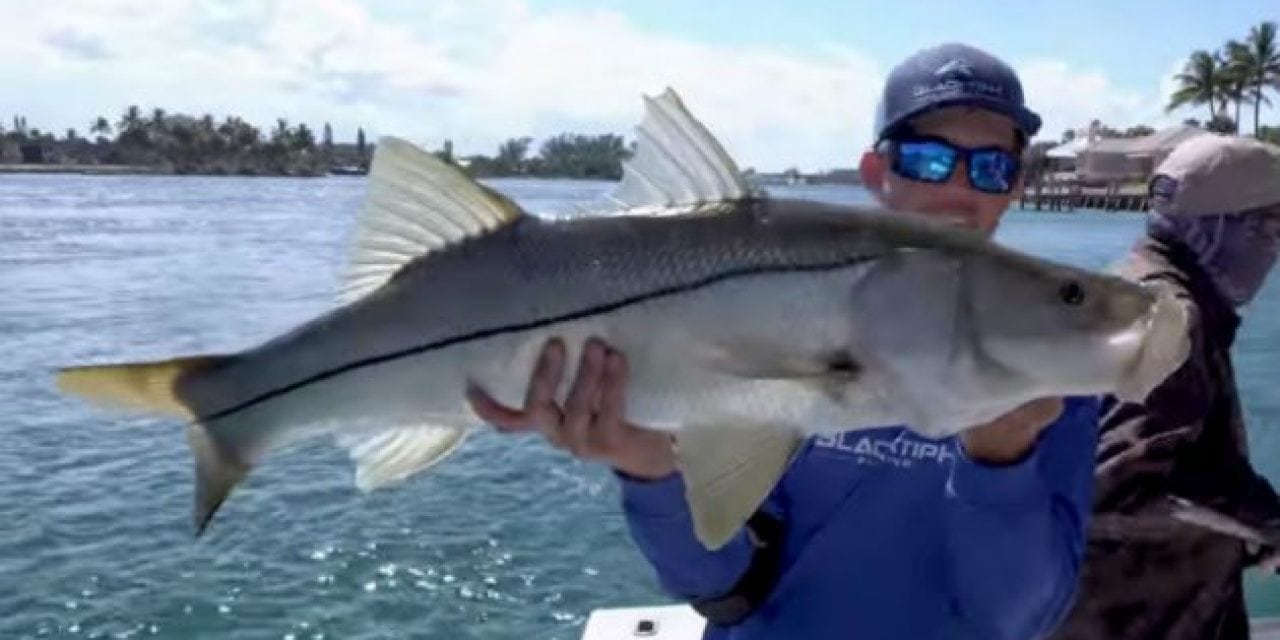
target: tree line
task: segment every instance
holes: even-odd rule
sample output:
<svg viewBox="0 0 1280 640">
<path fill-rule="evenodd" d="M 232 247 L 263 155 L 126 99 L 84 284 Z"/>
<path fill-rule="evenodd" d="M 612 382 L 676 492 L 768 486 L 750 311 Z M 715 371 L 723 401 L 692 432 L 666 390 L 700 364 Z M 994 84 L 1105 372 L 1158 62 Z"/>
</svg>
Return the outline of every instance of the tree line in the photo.
<svg viewBox="0 0 1280 640">
<path fill-rule="evenodd" d="M 69 128 L 62 137 L 28 126 L 25 116 L 14 116 L 11 129 L 0 128 L 0 163 L 28 163 L 82 165 L 130 165 L 162 173 L 216 175 L 261 175 L 316 176 L 333 172 L 360 173 L 367 171 L 374 147 L 361 127 L 357 129 L 355 144 L 334 143 L 332 126 L 325 122 L 318 136 L 307 124 L 293 124 L 282 118 L 266 132 L 237 116 L 228 116 L 219 121 L 207 113 L 201 117 L 170 113 L 159 107 L 146 114 L 136 105 L 127 107 L 115 123 L 102 115 L 91 122 L 86 137 Z M 513 138 L 502 143 L 493 155 L 454 156 L 453 143 L 447 139 L 434 154 L 477 177 L 527 176 L 617 180 L 622 176 L 622 162 L 633 153 L 636 145 L 615 134 L 590 135 L 563 133 L 544 140 L 534 154 L 530 137 Z"/>
</svg>

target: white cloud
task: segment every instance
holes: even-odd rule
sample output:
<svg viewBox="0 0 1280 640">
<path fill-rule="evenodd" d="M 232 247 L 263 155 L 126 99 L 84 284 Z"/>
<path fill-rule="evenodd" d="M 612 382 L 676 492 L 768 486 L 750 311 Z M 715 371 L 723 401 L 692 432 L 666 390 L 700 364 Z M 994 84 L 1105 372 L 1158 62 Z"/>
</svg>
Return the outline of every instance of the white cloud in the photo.
<svg viewBox="0 0 1280 640">
<path fill-rule="evenodd" d="M 1035 59 L 1019 65 L 1019 73 L 1023 80 L 1026 96 L 1031 106 L 1041 114 L 1045 124 L 1039 137 L 1049 139 L 1057 139 L 1064 130 L 1085 128 L 1094 118 L 1113 128 L 1122 129 L 1142 124 L 1158 127 L 1164 125 L 1167 119 L 1161 109 L 1163 102 L 1156 92 L 1143 92 L 1117 86 L 1100 70 L 1082 69 L 1061 60 Z"/>
<path fill-rule="evenodd" d="M 802 52 L 773 47 L 717 45 L 646 31 L 615 12 L 586 9 L 534 13 L 522 0 L 438 0 L 428 3 L 379 3 L 374 10 L 355 0 L 242 0 L 233 2 L 100 0 L 77 2 L 75 13 L 43 0 L 10 0 L 8 14 L 23 16 L 23 28 L 0 41 L 0 77 L 7 78 L 0 113 L 24 113 L 33 127 L 85 129 L 98 114 L 114 120 L 127 104 L 198 113 L 238 114 L 265 126 L 280 116 L 318 126 L 331 121 L 339 139 L 351 139 L 358 125 L 371 134 L 401 134 L 434 147 L 450 137 L 460 153 L 491 153 L 504 138 L 525 135 L 540 138 L 564 131 L 624 133 L 628 138 L 641 113 L 641 96 L 673 85 L 742 165 L 773 171 L 794 165 L 806 170 L 853 165 L 869 138 L 876 97 L 887 68 L 865 52 L 834 46 L 815 46 Z M 1097 117 L 1114 126 L 1144 122 L 1162 106 L 1156 96 L 1114 87 L 1103 72 L 1079 69 L 1060 61 L 1037 59 L 1020 65 L 1029 98 L 1045 117 L 1047 137 Z"/>
</svg>

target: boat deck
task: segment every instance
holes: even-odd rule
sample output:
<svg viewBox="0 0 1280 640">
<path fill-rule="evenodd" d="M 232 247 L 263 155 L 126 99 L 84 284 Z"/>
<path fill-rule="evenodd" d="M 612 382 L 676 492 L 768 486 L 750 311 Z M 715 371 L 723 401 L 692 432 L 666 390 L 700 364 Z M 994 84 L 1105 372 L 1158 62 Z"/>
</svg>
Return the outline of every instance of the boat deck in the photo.
<svg viewBox="0 0 1280 640">
<path fill-rule="evenodd" d="M 629 640 L 634 639 L 657 640 L 696 640 L 701 639 L 706 622 L 690 607 L 683 605 L 658 605 L 660 606 L 607 608 L 591 611 L 580 640 Z M 1251 624 L 1251 636 L 1253 640 L 1280 640 L 1280 617 L 1255 618 Z"/>
</svg>

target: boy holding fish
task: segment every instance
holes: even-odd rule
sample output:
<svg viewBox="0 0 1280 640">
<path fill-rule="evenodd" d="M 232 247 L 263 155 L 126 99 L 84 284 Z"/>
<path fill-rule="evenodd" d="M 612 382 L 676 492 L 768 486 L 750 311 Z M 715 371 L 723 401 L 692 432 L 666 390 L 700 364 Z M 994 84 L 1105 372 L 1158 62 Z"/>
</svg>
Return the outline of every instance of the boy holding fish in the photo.
<svg viewBox="0 0 1280 640">
<path fill-rule="evenodd" d="M 57 377 L 61 389 L 109 404 L 183 417 L 196 465 L 192 525 L 202 533 L 231 492 L 270 451 L 326 434 L 350 452 L 362 490 L 391 486 L 441 462 L 483 419 L 507 431 L 540 431 L 556 446 L 615 468 L 631 533 L 669 591 L 691 601 L 711 622 L 712 637 L 1026 638 L 1045 634 L 1060 620 L 1075 593 L 1090 502 L 1099 402 L 1041 396 L 1107 393 L 1139 400 L 1180 361 L 1188 345 L 1178 304 L 1119 278 L 1050 263 L 986 241 L 1021 185 L 1020 153 L 1041 122 L 1024 104 L 1020 82 L 1008 65 L 973 47 L 951 44 L 923 51 L 892 70 L 885 87 L 874 146 L 862 159 L 862 178 L 886 208 L 952 220 L 976 234 L 869 208 L 754 195 L 728 155 L 671 91 L 647 102 L 640 144 L 614 197 L 628 214 L 546 222 L 429 153 L 396 137 L 380 139 L 340 306 L 285 334 L 241 352 L 64 368 Z M 572 386 L 558 405 L 569 350 L 583 349 Z M 587 339 L 603 332 L 617 348 Z"/>
<path fill-rule="evenodd" d="M 1042 399 L 953 437 L 934 441 L 895 426 L 810 439 L 794 455 L 785 474 L 751 521 L 724 547 L 708 551 L 695 537 L 670 437 L 623 421 L 628 376 L 626 356 L 597 341 L 586 349 L 563 408 L 553 401 L 567 363 L 564 346 L 553 340 L 542 353 L 523 409 L 509 408 L 476 391 L 469 398 L 479 416 L 505 432 L 541 431 L 553 446 L 612 466 L 621 482 L 624 509 L 633 536 L 667 591 L 693 603 L 710 621 L 707 638 L 1033 638 L 1050 632 L 1066 612 L 1076 590 L 1091 502 L 1099 405 L 1095 399 Z M 950 43 L 917 53 L 892 71 L 883 90 L 874 148 L 861 159 L 862 180 L 886 207 L 947 217 L 990 235 L 1021 186 L 1020 154 L 1040 126 L 1040 118 L 1024 105 L 1020 80 L 1007 64 L 973 47 Z"/>
</svg>

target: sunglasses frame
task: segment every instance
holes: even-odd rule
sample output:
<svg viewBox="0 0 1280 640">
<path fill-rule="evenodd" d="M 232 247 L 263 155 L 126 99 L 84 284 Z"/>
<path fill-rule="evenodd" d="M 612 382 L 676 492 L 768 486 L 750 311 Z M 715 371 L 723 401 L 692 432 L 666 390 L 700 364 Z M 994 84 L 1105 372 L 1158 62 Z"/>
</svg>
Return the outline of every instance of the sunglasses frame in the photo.
<svg viewBox="0 0 1280 640">
<path fill-rule="evenodd" d="M 959 159 L 963 158 L 966 166 L 966 177 L 970 188 L 985 194 L 996 195 L 1008 195 L 1013 192 L 1022 169 L 1022 162 L 1019 154 L 995 145 L 971 148 L 958 145 L 943 137 L 908 133 L 885 140 L 890 158 L 890 168 L 897 175 L 908 180 L 929 184 L 939 184 L 947 182 L 955 172 Z M 932 180 L 917 176 L 910 175 L 901 168 L 901 144 L 930 143 L 937 144 L 951 151 L 954 157 L 949 169 L 940 179 Z M 973 156 L 982 153 L 999 153 L 1011 159 L 1013 170 L 1008 189 L 1004 190 L 985 189 L 978 185 L 974 179 Z"/>
</svg>

